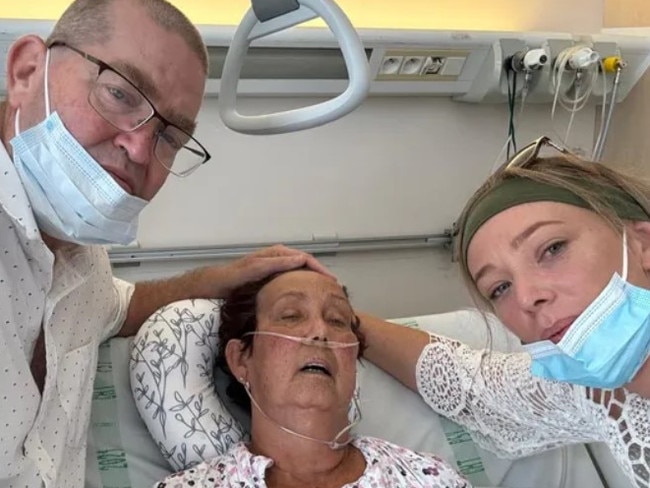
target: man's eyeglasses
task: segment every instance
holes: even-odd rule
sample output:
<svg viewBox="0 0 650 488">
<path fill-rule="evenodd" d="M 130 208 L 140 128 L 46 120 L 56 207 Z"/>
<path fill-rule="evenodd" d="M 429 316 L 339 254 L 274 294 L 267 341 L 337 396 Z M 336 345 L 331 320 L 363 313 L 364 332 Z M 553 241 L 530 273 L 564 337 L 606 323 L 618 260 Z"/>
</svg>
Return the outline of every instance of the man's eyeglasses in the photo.
<svg viewBox="0 0 650 488">
<path fill-rule="evenodd" d="M 529 163 L 537 158 L 541 150 L 544 146 L 548 146 L 566 155 L 571 155 L 572 153 L 568 150 L 556 144 L 547 136 L 541 136 L 520 150 L 508 161 L 503 165 L 501 169 L 506 169 L 516 167 L 524 167 Z"/>
<path fill-rule="evenodd" d="M 99 67 L 97 77 L 89 93 L 88 101 L 98 114 L 117 129 L 127 132 L 135 131 L 154 118 L 160 121 L 161 127 L 157 130 L 154 149 L 154 155 L 161 164 L 172 173 L 181 177 L 187 176 L 211 158 L 210 154 L 192 135 L 171 123 L 157 111 L 150 100 L 125 76 L 108 64 L 81 50 L 60 41 L 50 43 L 50 48 L 60 46 L 70 49 Z"/>
</svg>

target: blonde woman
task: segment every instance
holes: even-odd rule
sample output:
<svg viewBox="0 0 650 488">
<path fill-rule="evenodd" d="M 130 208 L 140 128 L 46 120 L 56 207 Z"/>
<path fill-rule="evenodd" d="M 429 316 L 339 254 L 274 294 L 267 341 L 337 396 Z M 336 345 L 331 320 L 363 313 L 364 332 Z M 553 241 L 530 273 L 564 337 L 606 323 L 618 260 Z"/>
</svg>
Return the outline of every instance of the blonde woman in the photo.
<svg viewBox="0 0 650 488">
<path fill-rule="evenodd" d="M 523 456 L 565 444 L 600 441 L 606 443 L 626 475 L 638 486 L 650 486 L 650 369 L 646 364 L 650 340 L 650 191 L 637 180 L 600 164 L 582 161 L 543 137 L 523 149 L 484 183 L 467 204 L 458 222 L 457 251 L 463 275 L 477 301 L 520 338 L 528 352 L 512 354 L 473 350 L 455 340 L 401 327 L 361 313 L 362 330 L 367 342 L 366 357 L 416 391 L 436 411 L 468 427 L 480 444 L 505 457 Z M 555 154 L 540 157 L 541 148 L 551 149 Z"/>
</svg>

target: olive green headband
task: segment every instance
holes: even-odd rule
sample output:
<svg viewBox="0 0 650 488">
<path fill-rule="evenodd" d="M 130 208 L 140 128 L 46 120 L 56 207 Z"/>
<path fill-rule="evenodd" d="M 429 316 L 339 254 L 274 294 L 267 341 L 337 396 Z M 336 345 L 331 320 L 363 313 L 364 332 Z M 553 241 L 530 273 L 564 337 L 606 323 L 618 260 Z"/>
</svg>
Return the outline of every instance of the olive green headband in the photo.
<svg viewBox="0 0 650 488">
<path fill-rule="evenodd" d="M 544 201 L 559 202 L 593 210 L 587 202 L 570 190 L 527 178 L 514 177 L 503 180 L 476 202 L 466 219 L 463 231 L 463 255 L 466 259 L 468 246 L 474 235 L 485 222 L 497 214 L 509 208 L 525 203 Z M 606 188 L 578 180 L 573 180 L 572 182 L 588 191 L 604 195 L 611 208 L 618 217 L 625 220 L 650 220 L 650 217 L 638 202 L 631 196 L 624 191 L 613 188 Z"/>
</svg>

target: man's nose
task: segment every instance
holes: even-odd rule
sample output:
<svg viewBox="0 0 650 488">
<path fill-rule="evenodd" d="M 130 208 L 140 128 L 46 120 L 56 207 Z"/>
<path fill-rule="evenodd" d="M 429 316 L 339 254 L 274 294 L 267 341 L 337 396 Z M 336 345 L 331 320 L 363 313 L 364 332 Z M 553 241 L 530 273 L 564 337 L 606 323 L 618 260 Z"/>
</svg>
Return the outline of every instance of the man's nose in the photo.
<svg viewBox="0 0 650 488">
<path fill-rule="evenodd" d="M 142 165 L 148 165 L 154 157 L 154 150 L 157 138 L 157 130 L 155 121 L 151 121 L 137 129 L 129 132 L 121 132 L 116 138 L 116 144 L 127 153 L 130 160 L 135 163 Z"/>
</svg>

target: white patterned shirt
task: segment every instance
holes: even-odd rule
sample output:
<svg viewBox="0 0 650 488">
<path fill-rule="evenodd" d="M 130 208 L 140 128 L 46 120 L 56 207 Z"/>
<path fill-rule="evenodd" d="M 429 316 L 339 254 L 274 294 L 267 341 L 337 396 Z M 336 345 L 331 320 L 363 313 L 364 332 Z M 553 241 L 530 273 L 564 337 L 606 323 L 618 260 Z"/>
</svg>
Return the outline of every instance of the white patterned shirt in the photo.
<svg viewBox="0 0 650 488">
<path fill-rule="evenodd" d="M 564 382 L 548 380 L 532 376 L 530 370 L 531 356 L 527 353 L 502 353 L 495 351 L 476 350 L 446 337 L 430 334 L 432 342 L 423 349 L 416 366 L 416 378 L 418 391 L 426 403 L 435 411 L 466 427 L 477 443 L 501 457 L 514 458 L 526 456 L 563 445 L 588 442 L 604 442 L 633 485 L 644 488 L 650 487 L 650 400 L 622 389 L 616 391 L 596 390 Z"/>
<path fill-rule="evenodd" d="M 345 484 L 341 488 L 471 488 L 469 482 L 456 472 L 453 467 L 434 455 L 416 452 L 373 437 L 360 437 L 353 440 L 352 444 L 361 451 L 367 465 L 360 478 L 353 482 Z M 226 454 L 181 472 L 174 474 L 155 484 L 155 488 L 267 488 L 265 478 L 267 469 L 273 465 L 273 459 L 260 455 L 252 455 L 243 442 L 232 447 Z"/>
<path fill-rule="evenodd" d="M 46 487 L 69 488 L 83 487 L 84 480 L 87 433 L 99 343 L 118 332 L 125 318 L 134 285 L 114 279 L 106 251 L 102 246 L 70 246 L 53 254 L 42 240 L 26 196 L 13 164 L 4 147 L 0 146 L 0 488 Z M 42 326 L 44 331 L 47 371 L 42 396 L 30 370 L 32 355 Z"/>
</svg>

